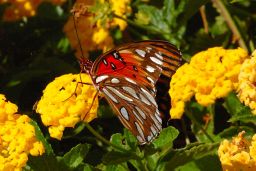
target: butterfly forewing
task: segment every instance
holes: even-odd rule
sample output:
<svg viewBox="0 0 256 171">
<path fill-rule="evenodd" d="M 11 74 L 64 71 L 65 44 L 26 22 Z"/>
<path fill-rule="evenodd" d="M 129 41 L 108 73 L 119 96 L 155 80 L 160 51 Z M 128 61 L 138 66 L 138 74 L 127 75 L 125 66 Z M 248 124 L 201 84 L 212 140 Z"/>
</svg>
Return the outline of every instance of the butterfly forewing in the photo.
<svg viewBox="0 0 256 171">
<path fill-rule="evenodd" d="M 142 41 L 128 44 L 118 47 L 100 56 L 94 63 L 90 71 L 94 84 L 105 96 L 108 101 L 114 109 L 124 126 L 130 130 L 137 138 L 141 144 L 149 142 L 161 131 L 161 120 L 157 105 L 154 98 L 156 95 L 155 85 L 161 73 L 166 76 L 171 77 L 179 66 L 181 62 L 181 53 L 175 46 L 167 42 L 161 41 Z M 142 116 L 146 116 L 143 119 Z"/>
</svg>

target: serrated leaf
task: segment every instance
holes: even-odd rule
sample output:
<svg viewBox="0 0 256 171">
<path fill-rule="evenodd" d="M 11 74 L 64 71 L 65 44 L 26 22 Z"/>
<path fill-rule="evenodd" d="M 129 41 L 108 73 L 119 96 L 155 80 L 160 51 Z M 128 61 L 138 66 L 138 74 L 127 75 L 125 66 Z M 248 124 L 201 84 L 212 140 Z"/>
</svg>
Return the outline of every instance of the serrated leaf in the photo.
<svg viewBox="0 0 256 171">
<path fill-rule="evenodd" d="M 78 144 L 78 145 L 74 147 L 61 158 L 61 161 L 67 165 L 68 167 L 72 169 L 75 168 L 81 164 L 82 164 L 83 161 L 90 148 L 90 145 L 88 144 Z"/>
<path fill-rule="evenodd" d="M 153 141 L 153 144 L 155 148 L 161 148 L 167 145 L 170 147 L 172 147 L 172 143 L 177 137 L 179 133 L 179 131 L 173 127 L 171 126 L 168 127 L 163 129 L 160 134 L 158 138 Z"/>
<path fill-rule="evenodd" d="M 92 166 L 86 163 L 84 163 L 80 164 L 76 169 L 75 167 L 74 171 L 101 171 L 99 169 L 95 168 Z"/>
<path fill-rule="evenodd" d="M 169 170 L 173 170 L 177 167 L 185 164 L 190 161 L 195 160 L 210 154 L 214 152 L 218 146 L 220 144 L 216 143 L 214 144 L 200 144 L 196 146 L 189 146 L 192 148 L 187 148 L 169 151 L 169 154 L 167 154 L 169 157 L 164 158 L 161 162 L 158 167 L 158 170 L 165 169 Z M 166 162 L 163 162 L 164 161 Z"/>
<path fill-rule="evenodd" d="M 113 134 L 110 139 L 111 143 L 113 143 L 115 145 L 120 147 L 121 148 L 125 147 L 125 145 L 123 145 L 123 141 L 124 139 L 122 135 L 123 134 L 117 133 L 115 134 Z"/>
<path fill-rule="evenodd" d="M 107 153 L 103 158 L 104 159 L 102 159 L 105 164 L 117 164 L 121 163 L 126 162 L 129 160 L 133 159 L 136 160 L 140 160 L 140 158 L 135 155 L 134 155 L 131 153 L 126 153 L 114 151 L 111 151 Z"/>
<path fill-rule="evenodd" d="M 100 169 L 100 170 L 109 171 L 125 171 L 129 170 L 126 163 L 122 163 L 122 164 L 109 165 L 105 165 L 101 164 L 96 167 Z"/>
</svg>

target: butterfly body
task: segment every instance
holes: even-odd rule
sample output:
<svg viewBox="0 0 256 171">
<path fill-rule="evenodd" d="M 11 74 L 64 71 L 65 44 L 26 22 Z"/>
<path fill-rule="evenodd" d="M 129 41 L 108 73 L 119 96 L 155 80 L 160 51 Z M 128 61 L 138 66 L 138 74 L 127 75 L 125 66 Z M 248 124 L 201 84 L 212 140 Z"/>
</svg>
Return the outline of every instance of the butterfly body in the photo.
<svg viewBox="0 0 256 171">
<path fill-rule="evenodd" d="M 116 112 L 118 117 L 125 127 L 131 131 L 137 138 L 140 144 L 149 143 L 158 135 L 162 128 L 162 121 L 158 107 L 158 106 L 155 100 L 156 92 L 155 85 L 161 73 L 167 76 L 171 77 L 171 76 L 179 66 L 181 62 L 181 54 L 175 46 L 167 42 L 161 41 L 142 41 L 124 45 L 116 48 L 102 55 L 96 59 L 94 63 L 87 61 L 82 61 L 81 64 L 83 72 L 87 72 L 91 76 L 94 85 L 105 97 L 111 106 Z"/>
</svg>

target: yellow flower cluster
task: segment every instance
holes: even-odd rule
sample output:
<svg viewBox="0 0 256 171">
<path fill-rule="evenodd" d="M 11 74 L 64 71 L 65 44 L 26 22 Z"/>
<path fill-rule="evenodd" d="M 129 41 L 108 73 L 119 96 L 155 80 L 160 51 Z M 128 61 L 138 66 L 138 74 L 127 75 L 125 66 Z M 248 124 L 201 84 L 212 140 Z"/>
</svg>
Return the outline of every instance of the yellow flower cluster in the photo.
<svg viewBox="0 0 256 171">
<path fill-rule="evenodd" d="M 76 75 L 71 74 L 67 74 L 56 78 L 53 82 L 49 83 L 43 92 L 43 95 L 37 105 L 36 111 L 41 115 L 41 118 L 44 125 L 49 126 L 49 132 L 51 137 L 61 140 L 65 127 L 74 127 L 76 123 L 82 120 L 86 122 L 89 122 L 94 119 L 97 115 L 97 109 L 98 105 L 97 92 L 92 83 L 90 76 L 86 74 Z"/>
<path fill-rule="evenodd" d="M 67 0 L 0 0 L 0 4 L 5 3 L 10 3 L 10 7 L 9 5 L 5 10 L 3 17 L 3 20 L 6 21 L 15 21 L 20 19 L 23 17 L 30 17 L 35 15 L 37 7 L 43 2 L 50 2 L 56 5 L 60 4 L 66 1 Z"/>
<path fill-rule="evenodd" d="M 33 126 L 29 122 L 31 121 L 29 117 L 25 115 L 16 114 L 18 107 L 14 104 L 6 100 L 4 95 L 0 94 L 0 171 L 21 170 L 25 166 L 28 159 L 28 154 L 35 156 L 42 155 L 44 152 L 44 148 L 43 144 L 36 139 L 35 134 L 35 130 Z"/>
<path fill-rule="evenodd" d="M 101 50 L 106 51 L 110 49 L 114 46 L 112 38 L 110 34 L 110 29 L 117 26 L 122 30 L 126 29 L 127 24 L 125 21 L 116 18 L 110 19 L 104 24 L 100 19 L 95 24 L 93 21 L 93 15 L 88 15 L 80 15 L 76 23 L 77 27 L 77 31 L 79 38 L 83 51 L 85 57 L 88 58 L 90 51 L 97 50 Z M 82 56 L 77 38 L 75 32 L 73 17 L 70 17 L 63 29 L 70 43 L 72 48 L 77 52 L 75 54 L 77 58 L 81 58 Z M 114 14 L 124 18 L 131 12 L 130 4 L 130 0 L 122 0 L 118 1 L 110 0 L 109 3 Z M 95 4 L 95 0 L 77 0 L 75 4 L 74 3 L 74 8 L 81 7 L 81 4 L 87 6 L 92 6 Z M 101 3 L 106 1 L 102 0 Z"/>
<path fill-rule="evenodd" d="M 255 171 L 256 169 L 256 134 L 253 136 L 251 140 L 246 139 L 244 136 L 245 132 L 244 131 L 239 133 L 237 137 L 232 137 L 234 138 L 230 141 L 226 140 L 222 141 L 219 147 L 218 152 L 219 157 L 222 165 L 223 171 Z"/>
<path fill-rule="evenodd" d="M 184 111 L 185 103 L 191 99 L 194 95 L 198 103 L 204 106 L 207 106 L 214 103 L 216 99 L 224 97 L 233 90 L 236 90 L 238 83 L 238 74 L 239 74 L 241 65 L 248 56 L 247 52 L 241 48 L 235 49 L 226 50 L 220 47 L 215 47 L 202 52 L 198 53 L 192 57 L 190 63 L 187 63 L 180 67 L 173 76 L 170 84 L 170 88 L 169 93 L 171 97 L 171 107 L 170 114 L 172 119 L 180 119 Z"/>
<path fill-rule="evenodd" d="M 250 59 L 246 59 L 244 62 L 241 67 L 241 70 L 238 77 L 239 83 L 237 91 L 238 92 L 238 96 L 241 102 L 242 102 L 247 106 L 248 106 L 252 109 L 252 113 L 255 114 L 256 114 L 256 51 L 254 51 Z"/>
</svg>

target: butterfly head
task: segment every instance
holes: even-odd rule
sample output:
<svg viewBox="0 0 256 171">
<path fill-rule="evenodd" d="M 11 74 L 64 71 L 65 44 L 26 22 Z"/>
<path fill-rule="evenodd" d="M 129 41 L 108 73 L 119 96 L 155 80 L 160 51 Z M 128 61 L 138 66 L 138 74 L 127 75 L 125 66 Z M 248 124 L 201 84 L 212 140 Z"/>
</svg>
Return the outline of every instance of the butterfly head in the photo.
<svg viewBox="0 0 256 171">
<path fill-rule="evenodd" d="M 93 64 L 93 62 L 87 59 L 82 58 L 82 59 L 79 60 L 79 62 L 82 74 L 83 73 L 88 73 L 89 74 Z"/>
</svg>

